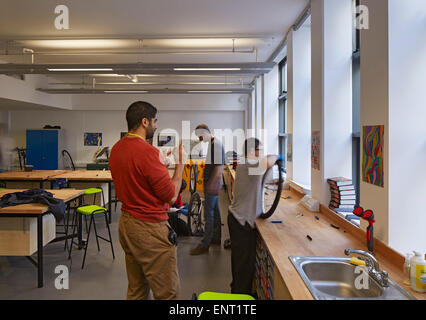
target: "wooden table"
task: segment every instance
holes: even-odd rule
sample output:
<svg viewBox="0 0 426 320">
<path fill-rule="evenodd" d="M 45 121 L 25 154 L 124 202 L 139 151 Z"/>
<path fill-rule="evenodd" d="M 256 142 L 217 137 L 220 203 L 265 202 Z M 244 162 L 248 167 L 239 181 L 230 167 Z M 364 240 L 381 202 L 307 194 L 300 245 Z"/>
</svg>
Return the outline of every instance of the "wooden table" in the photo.
<svg viewBox="0 0 426 320">
<path fill-rule="evenodd" d="M 42 185 L 44 181 L 46 181 L 50 178 L 61 174 L 65 172 L 65 170 L 35 170 L 33 171 L 12 171 L 4 172 L 0 173 L 0 181 L 8 182 L 15 181 L 13 182 L 20 181 L 24 182 L 27 181 L 40 182 L 40 188 L 42 189 Z"/>
<path fill-rule="evenodd" d="M 343 251 L 347 248 L 353 248 L 368 251 L 366 246 L 365 233 L 333 212 L 329 215 L 326 211 L 317 213 L 311 212 L 299 203 L 302 196 L 292 191 L 283 190 L 283 194 L 291 198 L 281 200 L 273 216 L 268 220 L 256 219 L 256 227 L 263 240 L 277 270 L 282 282 L 276 284 L 277 299 L 313 300 L 314 298 L 296 269 L 290 261 L 288 256 L 327 256 L 346 257 Z M 389 272 L 389 276 L 410 293 L 419 299 L 426 299 L 426 295 L 414 291 L 408 286 L 403 283 L 403 272 L 402 267 L 403 257 L 398 258 L 396 252 L 382 244 L 380 245 L 375 241 L 375 256 L 383 269 Z M 279 224 L 271 223 L 270 220 L 282 220 Z M 340 229 L 333 228 L 331 224 L 339 227 Z M 313 241 L 308 240 L 307 235 L 311 237 Z M 298 215 L 303 212 L 303 216 Z M 318 221 L 315 216 L 319 217 Z"/>
<path fill-rule="evenodd" d="M 111 192 L 113 179 L 110 170 L 77 170 L 73 171 L 67 170 L 60 174 L 49 177 L 48 180 L 51 180 L 51 186 L 56 179 L 65 178 L 71 186 L 73 182 L 74 183 L 91 183 L 89 182 L 98 183 L 108 183 L 108 203 L 109 219 L 109 223 L 111 223 L 111 217 L 112 213 L 111 208 Z"/>
<path fill-rule="evenodd" d="M 43 287 L 43 216 L 50 213 L 48 206 L 40 203 L 30 203 L 15 206 L 5 207 L 0 209 L 0 218 L 16 218 L 20 217 L 22 218 L 33 217 L 37 218 L 37 262 L 28 257 L 31 262 L 37 266 L 38 272 L 38 286 L 39 288 Z M 63 189 L 59 190 L 45 190 L 53 194 L 54 198 L 62 199 L 67 204 L 73 200 L 79 198 L 84 194 L 84 190 L 68 189 Z M 11 193 L 25 191 L 25 189 L 5 189 L 0 191 L 0 197 L 6 194 Z"/>
</svg>

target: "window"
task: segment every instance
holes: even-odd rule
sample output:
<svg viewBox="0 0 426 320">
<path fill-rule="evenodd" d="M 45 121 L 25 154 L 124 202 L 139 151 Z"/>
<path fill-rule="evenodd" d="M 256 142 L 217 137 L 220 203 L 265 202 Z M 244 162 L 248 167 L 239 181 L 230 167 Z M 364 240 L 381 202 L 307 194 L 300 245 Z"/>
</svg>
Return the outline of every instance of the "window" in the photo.
<svg viewBox="0 0 426 320">
<path fill-rule="evenodd" d="M 287 56 L 279 64 L 280 82 L 279 91 L 280 89 L 279 96 L 279 140 L 279 152 L 286 160 L 286 155 L 287 149 L 286 144 L 287 140 L 286 129 L 286 117 L 287 95 Z M 285 166 L 285 161 L 283 162 L 284 166 Z"/>
<path fill-rule="evenodd" d="M 353 17 L 354 21 L 353 34 L 353 46 L 352 69 L 352 84 L 353 88 L 352 93 L 353 93 L 352 112 L 353 125 L 352 152 L 352 172 L 353 182 L 356 192 L 356 205 L 359 205 L 360 201 L 360 161 L 360 150 L 361 146 L 360 139 L 360 29 L 356 25 L 357 14 L 356 9 L 360 4 L 360 0 L 353 0 L 354 12 Z"/>
</svg>

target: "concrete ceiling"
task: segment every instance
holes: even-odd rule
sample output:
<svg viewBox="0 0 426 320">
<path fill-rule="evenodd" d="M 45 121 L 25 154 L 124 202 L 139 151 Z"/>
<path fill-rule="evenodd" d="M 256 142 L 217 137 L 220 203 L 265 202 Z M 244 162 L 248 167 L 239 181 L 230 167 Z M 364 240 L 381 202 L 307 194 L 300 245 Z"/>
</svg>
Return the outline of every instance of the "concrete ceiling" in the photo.
<svg viewBox="0 0 426 320">
<path fill-rule="evenodd" d="M 2 0 L 0 15 L 0 37 L 4 39 L 51 37 L 102 37 L 143 36 L 157 37 L 212 36 L 283 35 L 293 23 L 308 3 L 308 0 L 161 0 L 92 0 L 88 1 L 74 0 L 45 0 L 41 1 L 27 0 Z M 56 30 L 54 26 L 55 15 L 54 10 L 58 4 L 66 5 L 69 9 L 70 30 Z"/>
<path fill-rule="evenodd" d="M 232 63 L 265 62 L 283 39 L 286 33 L 308 4 L 309 0 L 121 0 L 71 0 L 45 0 L 41 1 L 27 0 L 2 0 L 0 15 L 0 60 L 12 63 L 31 63 L 31 54 L 23 54 L 22 49 L 26 47 L 35 51 L 34 62 L 38 64 L 83 63 L 200 63 Z M 54 23 L 56 18 L 55 7 L 60 4 L 69 8 L 69 30 L 57 30 Z M 81 81 L 81 77 L 69 77 L 60 81 L 71 83 Z M 186 77 L 183 81 L 203 81 L 196 78 L 191 80 Z M 246 83 L 251 79 L 238 79 L 238 81 Z M 152 82 L 157 79 L 145 79 Z"/>
</svg>

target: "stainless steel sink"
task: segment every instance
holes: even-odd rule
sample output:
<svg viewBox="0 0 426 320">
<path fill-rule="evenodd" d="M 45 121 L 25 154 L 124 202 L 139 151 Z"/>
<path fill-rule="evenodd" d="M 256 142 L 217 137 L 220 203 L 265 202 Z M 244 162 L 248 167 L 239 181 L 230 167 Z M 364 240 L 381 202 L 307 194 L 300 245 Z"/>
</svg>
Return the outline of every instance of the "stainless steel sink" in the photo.
<svg viewBox="0 0 426 320">
<path fill-rule="evenodd" d="M 360 274 L 355 272 L 356 266 L 349 263 L 350 258 L 330 257 L 306 257 L 290 256 L 289 258 L 302 278 L 315 299 L 319 300 L 416 300 L 416 298 L 391 279 L 388 280 L 389 287 L 383 287 L 368 275 L 368 289 L 361 288 L 357 289 L 355 283 Z"/>
</svg>

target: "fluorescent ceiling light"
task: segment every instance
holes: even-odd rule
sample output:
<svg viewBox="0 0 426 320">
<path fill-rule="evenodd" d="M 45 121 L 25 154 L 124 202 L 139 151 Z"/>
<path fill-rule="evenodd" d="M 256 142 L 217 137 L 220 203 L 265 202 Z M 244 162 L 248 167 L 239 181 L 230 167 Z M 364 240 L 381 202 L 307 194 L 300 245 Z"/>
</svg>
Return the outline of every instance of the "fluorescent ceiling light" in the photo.
<svg viewBox="0 0 426 320">
<path fill-rule="evenodd" d="M 241 70 L 241 68 L 174 68 L 174 71 L 237 71 Z"/>
<path fill-rule="evenodd" d="M 138 44 L 137 40 L 127 39 L 129 40 L 123 39 L 73 39 L 53 40 L 17 40 L 16 43 L 38 49 L 104 49 L 125 48 L 134 47 Z"/>
<path fill-rule="evenodd" d="M 113 71 L 113 69 L 111 68 L 47 68 L 48 71 L 65 71 L 69 72 L 88 71 Z"/>
<path fill-rule="evenodd" d="M 213 90 L 209 91 L 203 90 L 191 90 L 186 92 L 191 93 L 232 93 L 232 91 L 227 91 Z"/>
<path fill-rule="evenodd" d="M 117 90 L 113 90 L 115 91 L 109 90 L 105 90 L 104 93 L 148 93 L 148 91 L 133 91 L 121 90 L 123 91 Z"/>
</svg>

